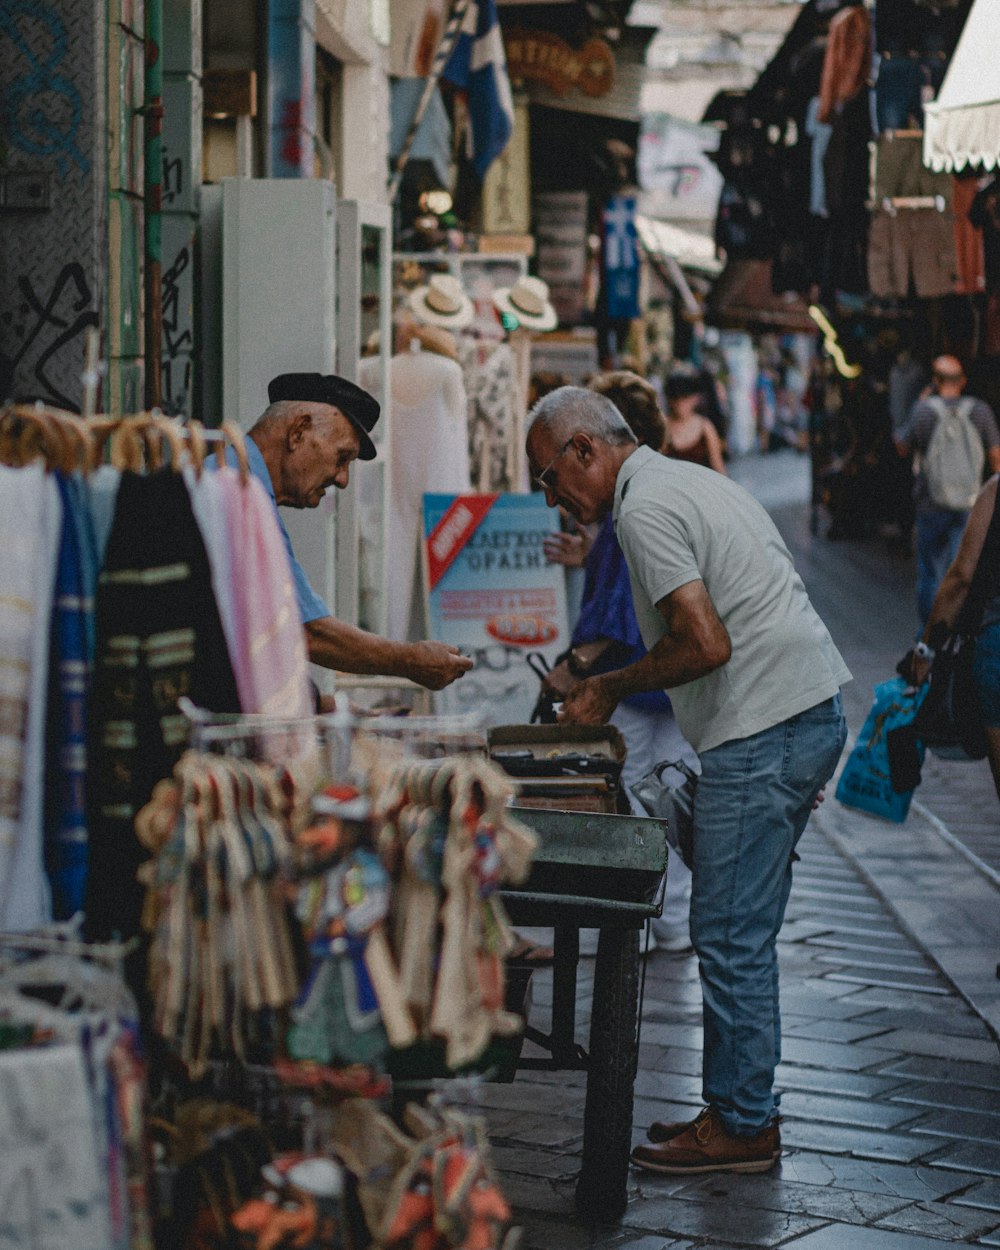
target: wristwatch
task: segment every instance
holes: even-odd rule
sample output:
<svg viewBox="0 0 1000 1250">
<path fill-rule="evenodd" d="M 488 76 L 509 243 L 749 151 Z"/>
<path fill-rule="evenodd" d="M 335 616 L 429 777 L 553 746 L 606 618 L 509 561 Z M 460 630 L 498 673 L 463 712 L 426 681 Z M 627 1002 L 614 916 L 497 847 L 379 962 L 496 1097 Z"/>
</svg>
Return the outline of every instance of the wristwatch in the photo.
<svg viewBox="0 0 1000 1250">
<path fill-rule="evenodd" d="M 567 659 L 567 665 L 570 675 L 576 679 L 581 680 L 585 679 L 593 663 L 594 660 L 586 661 L 581 654 L 578 648 L 572 648 Z"/>
<path fill-rule="evenodd" d="M 921 640 L 913 647 L 913 654 L 916 659 L 932 662 L 935 657 L 935 650 L 930 647 L 925 641 Z"/>
</svg>

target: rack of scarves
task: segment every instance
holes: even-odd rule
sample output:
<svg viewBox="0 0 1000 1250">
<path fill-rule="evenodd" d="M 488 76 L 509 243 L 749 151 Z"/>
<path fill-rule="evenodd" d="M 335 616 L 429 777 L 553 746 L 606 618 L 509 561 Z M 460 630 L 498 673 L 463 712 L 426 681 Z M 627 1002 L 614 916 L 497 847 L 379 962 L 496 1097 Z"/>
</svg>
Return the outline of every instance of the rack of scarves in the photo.
<svg viewBox="0 0 1000 1250">
<path fill-rule="evenodd" d="M 266 1166 L 242 1204 L 229 1203 L 226 1218 L 250 1246 L 280 1245 L 279 1234 L 319 1248 L 372 1244 L 396 1249 L 507 1245 L 510 1212 L 493 1178 L 483 1127 L 453 1110 L 410 1111 L 407 1130 L 395 1126 L 374 1105 L 388 1094 L 393 1058 L 434 1047 L 452 1071 L 481 1059 L 492 1039 L 518 1033 L 522 1021 L 504 1008 L 504 957 L 513 941 L 497 890 L 501 883 L 525 878 L 536 840 L 510 813 L 511 782 L 479 754 L 415 760 L 413 751 L 440 750 L 463 726 L 431 721 L 414 723 L 401 746 L 399 723 L 371 720 L 349 734 L 342 717 L 267 721 L 258 717 L 205 716 L 185 702 L 199 749 L 187 752 L 136 819 L 138 839 L 153 856 L 143 869 L 154 1027 L 195 1079 L 241 1068 L 244 1107 L 277 1097 L 305 1099 L 291 1116 L 301 1127 L 300 1140 Z M 292 768 L 278 762 L 274 742 L 297 746 Z M 339 779 L 316 790 L 317 775 Z"/>
<path fill-rule="evenodd" d="M 136 814 L 184 752 L 189 726 L 177 703 L 185 695 L 211 711 L 305 717 L 312 711 L 304 638 L 298 620 L 286 548 L 269 499 L 249 470 L 242 434 L 226 422 L 218 432 L 179 424 L 155 414 L 92 420 L 38 406 L 7 408 L 0 416 L 0 686 L 0 930 L 24 931 L 83 910 L 89 937 L 138 934 L 143 891 L 134 876 L 143 856 L 131 828 Z M 238 470 L 206 460 L 207 442 L 221 439 L 235 448 Z"/>
<path fill-rule="evenodd" d="M 120 944 L 84 945 L 70 926 L 40 935 L 0 935 L 0 1135 L 0 1249 L 66 1250 L 153 1250 L 145 1112 L 145 1067 L 139 1040 L 136 1005 L 121 975 L 126 951 Z"/>
</svg>

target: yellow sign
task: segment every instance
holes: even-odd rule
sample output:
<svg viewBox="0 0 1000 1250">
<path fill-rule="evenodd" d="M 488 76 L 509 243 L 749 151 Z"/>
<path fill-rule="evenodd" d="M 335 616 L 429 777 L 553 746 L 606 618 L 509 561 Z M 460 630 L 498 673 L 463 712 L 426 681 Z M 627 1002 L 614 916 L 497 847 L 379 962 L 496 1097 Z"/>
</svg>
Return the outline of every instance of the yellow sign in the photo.
<svg viewBox="0 0 1000 1250">
<path fill-rule="evenodd" d="M 611 90 L 614 82 L 615 65 L 613 52 L 605 41 L 593 37 L 577 50 L 553 32 L 515 29 L 506 34 L 505 41 L 508 74 L 513 81 L 535 80 L 543 83 L 556 95 L 563 97 L 573 88 L 590 97 L 606 96 Z"/>
</svg>

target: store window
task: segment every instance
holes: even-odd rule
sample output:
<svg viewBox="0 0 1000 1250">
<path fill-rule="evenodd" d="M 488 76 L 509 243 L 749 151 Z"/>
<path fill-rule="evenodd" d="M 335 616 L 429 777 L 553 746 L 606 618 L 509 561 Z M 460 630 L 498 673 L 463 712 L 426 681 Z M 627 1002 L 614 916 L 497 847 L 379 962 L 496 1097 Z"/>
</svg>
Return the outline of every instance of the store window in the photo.
<svg viewBox="0 0 1000 1250">
<path fill-rule="evenodd" d="M 316 58 L 316 149 L 314 167 L 314 177 L 328 179 L 342 186 L 343 181 L 341 133 L 343 70 L 342 64 L 322 48 L 317 47 Z"/>
</svg>

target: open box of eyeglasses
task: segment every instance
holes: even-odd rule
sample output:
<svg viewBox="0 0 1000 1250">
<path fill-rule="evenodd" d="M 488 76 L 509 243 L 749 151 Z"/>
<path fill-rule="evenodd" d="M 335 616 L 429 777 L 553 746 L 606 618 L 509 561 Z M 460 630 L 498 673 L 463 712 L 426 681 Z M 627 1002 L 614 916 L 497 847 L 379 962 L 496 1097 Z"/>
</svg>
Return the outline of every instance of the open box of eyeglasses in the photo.
<svg viewBox="0 0 1000 1250">
<path fill-rule="evenodd" d="M 518 781 L 519 793 L 515 805 L 521 807 L 604 813 L 627 813 L 629 809 L 620 786 L 620 775 L 626 752 L 624 741 L 618 729 L 613 726 L 547 725 L 498 725 L 487 732 L 487 750 L 490 758 Z"/>
</svg>

